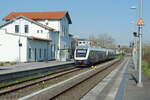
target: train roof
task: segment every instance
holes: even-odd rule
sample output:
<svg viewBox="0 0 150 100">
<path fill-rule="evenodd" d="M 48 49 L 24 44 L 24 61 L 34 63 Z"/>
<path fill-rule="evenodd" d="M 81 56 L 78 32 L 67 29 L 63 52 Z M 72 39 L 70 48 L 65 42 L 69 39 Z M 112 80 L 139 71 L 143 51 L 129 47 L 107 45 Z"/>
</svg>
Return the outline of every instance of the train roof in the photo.
<svg viewBox="0 0 150 100">
<path fill-rule="evenodd" d="M 103 51 L 112 50 L 110 49 L 105 48 L 98 46 L 77 46 L 76 50 L 77 49 L 86 49 L 98 51 Z"/>
</svg>

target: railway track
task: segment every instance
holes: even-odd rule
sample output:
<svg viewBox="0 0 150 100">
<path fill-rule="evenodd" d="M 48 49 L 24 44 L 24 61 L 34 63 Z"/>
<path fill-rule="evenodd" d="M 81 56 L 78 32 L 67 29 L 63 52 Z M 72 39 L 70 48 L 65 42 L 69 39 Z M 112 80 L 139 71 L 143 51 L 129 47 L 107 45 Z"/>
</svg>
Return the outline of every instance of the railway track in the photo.
<svg viewBox="0 0 150 100">
<path fill-rule="evenodd" d="M 102 68 L 98 71 L 93 74 L 89 75 L 90 76 L 84 79 L 78 83 L 62 92 L 55 96 L 51 98 L 51 97 L 48 99 L 44 99 L 47 100 L 79 100 L 89 91 L 95 86 L 104 78 L 113 70 L 118 66 L 116 65 L 119 65 L 122 61 L 119 60 L 119 61 L 112 63 L 106 66 L 102 66 L 104 67 Z M 33 100 L 35 100 L 34 97 Z M 40 100 L 39 98 L 38 100 Z"/>
<path fill-rule="evenodd" d="M 96 65 L 99 67 L 92 69 L 91 69 L 81 72 L 80 73 L 69 78 L 66 78 L 65 80 L 58 83 L 50 86 L 46 88 L 40 90 L 36 92 L 32 93 L 31 94 L 20 98 L 19 100 L 79 100 L 82 94 L 83 97 L 83 93 L 87 92 L 87 90 L 84 90 L 86 91 L 80 93 L 79 91 L 79 95 L 75 96 L 74 96 L 74 92 L 73 94 L 70 94 L 70 91 L 73 91 L 78 93 L 78 90 L 83 90 L 85 89 L 81 89 L 84 88 L 85 86 L 88 87 L 88 89 L 90 89 L 97 84 L 93 84 L 94 83 L 96 82 L 96 83 L 100 81 L 98 80 L 99 81 L 95 81 L 98 79 L 90 81 L 87 82 L 92 84 L 92 85 L 92 87 L 87 85 L 87 84 L 82 86 L 76 90 L 73 89 L 77 87 L 81 85 L 79 84 L 83 84 L 86 80 L 92 79 L 92 77 L 99 75 L 103 76 L 100 78 L 102 79 L 112 71 L 116 65 L 117 64 L 121 63 L 119 59 L 115 59 L 117 60 L 113 60 L 108 62 L 102 63 L 104 64 Z M 66 93 L 69 93 L 70 95 L 65 96 Z M 72 98 L 73 96 L 78 99 L 74 99 Z M 110 69 L 111 67 L 111 71 L 108 71 L 108 69 Z M 92 83 L 90 82 L 94 82 Z"/>
<path fill-rule="evenodd" d="M 4 86 L 0 88 L 0 95 L 3 95 L 17 90 L 22 89 L 26 87 L 34 85 L 39 83 L 42 82 L 55 78 L 59 77 L 59 76 L 63 75 L 76 71 L 80 70 L 80 68 L 70 68 L 72 69 L 68 69 L 55 73 L 52 74 L 52 73 L 44 75 L 31 79 L 15 83 L 10 85 Z"/>
<path fill-rule="evenodd" d="M 35 92 L 48 87 L 53 85 L 58 84 L 61 82 L 78 75 L 79 74 L 84 73 L 91 70 L 91 72 L 90 74 L 84 75 L 83 79 L 81 78 L 78 79 L 82 79 L 82 81 L 80 80 L 79 82 L 78 80 L 70 86 L 67 86 L 63 85 L 64 88 L 65 86 L 64 90 L 62 89 L 61 91 L 61 88 L 63 87 L 55 88 L 53 89 L 52 93 L 48 93 L 51 95 L 47 96 L 48 98 L 42 100 L 45 100 L 57 98 L 61 97 L 65 93 L 71 89 L 77 86 L 81 83 L 82 83 L 87 80 L 91 78 L 92 77 L 97 76 L 98 73 L 103 73 L 105 71 L 107 72 L 107 69 L 112 68 L 109 66 L 112 66 L 120 61 L 121 60 L 116 60 L 114 61 L 110 61 L 110 63 L 108 64 L 104 63 L 98 70 L 98 68 L 94 69 L 86 68 L 77 68 L 67 69 L 63 71 L 58 72 L 54 74 L 49 74 L 45 75 L 29 80 L 15 84 L 8 86 L 0 88 L 0 99 L 7 100 L 15 100 L 19 98 L 23 97 L 29 94 L 31 94 Z M 38 99 L 32 98 L 34 100 L 39 100 L 43 99 L 38 97 Z M 58 89 L 60 90 L 59 92 L 55 91 L 54 93 L 54 90 L 59 90 Z M 102 77 L 104 77 L 111 71 L 108 71 L 109 72 Z M 65 99 L 60 99 L 63 100 L 67 100 Z M 85 75 L 86 77 L 84 80 Z M 45 95 L 44 97 L 46 97 Z"/>
<path fill-rule="evenodd" d="M 57 79 L 63 80 L 66 78 L 62 79 L 59 79 L 61 78 L 59 77 L 67 76 L 68 78 L 73 76 L 72 73 L 74 73 L 74 75 L 79 72 L 82 72 L 82 70 L 88 70 L 88 68 L 83 68 L 85 69 L 79 68 L 74 65 L 74 67 L 69 68 L 61 70 L 62 71 L 57 71 L 57 72 L 44 75 L 43 75 L 39 77 L 34 78 L 29 80 L 27 80 L 13 84 L 6 86 L 1 87 L 0 90 L 0 99 L 7 100 L 15 100 L 20 97 L 26 95 L 26 94 L 25 90 L 26 91 L 30 92 L 27 90 L 30 90 L 32 94 L 31 88 L 33 88 L 33 92 L 34 90 L 38 90 L 42 88 L 44 88 L 48 86 L 59 82 L 60 81 L 56 81 Z M 42 86 L 40 87 L 39 88 L 39 89 L 36 88 L 39 86 Z"/>
<path fill-rule="evenodd" d="M 67 64 L 63 66 L 56 66 L 44 68 L 35 69 L 27 71 L 23 71 L 14 73 L 9 73 L 5 75 L 4 73 L 4 75 L 0 75 L 0 90 L 4 89 L 5 88 L 10 87 L 14 85 L 23 83 L 25 82 L 34 80 L 40 78 L 53 74 L 61 72 L 67 70 L 73 69 L 77 66 L 74 66 L 74 64 Z"/>
</svg>

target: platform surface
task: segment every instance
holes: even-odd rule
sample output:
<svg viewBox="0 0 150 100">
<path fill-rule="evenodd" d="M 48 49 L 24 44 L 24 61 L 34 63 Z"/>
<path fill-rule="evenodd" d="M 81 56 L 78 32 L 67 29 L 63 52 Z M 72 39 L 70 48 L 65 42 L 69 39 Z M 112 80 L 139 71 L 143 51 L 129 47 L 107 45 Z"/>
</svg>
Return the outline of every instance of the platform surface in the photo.
<svg viewBox="0 0 150 100">
<path fill-rule="evenodd" d="M 84 96 L 81 100 L 150 100 L 150 79 L 148 78 L 142 73 L 142 77 L 143 87 L 138 87 L 137 84 L 138 77 L 137 79 L 138 73 L 138 72 L 134 70 L 133 65 L 133 63 L 131 57 L 126 57 L 123 62 L 113 71 L 105 78 L 96 86 Z"/>
<path fill-rule="evenodd" d="M 74 62 L 72 61 L 50 61 L 46 62 L 36 62 L 26 63 L 22 63 L 14 65 L 8 66 L 0 66 L 0 75 L 4 74 L 17 72 L 30 70 L 42 68 L 49 67 L 57 66 L 61 65 L 70 64 Z"/>
</svg>

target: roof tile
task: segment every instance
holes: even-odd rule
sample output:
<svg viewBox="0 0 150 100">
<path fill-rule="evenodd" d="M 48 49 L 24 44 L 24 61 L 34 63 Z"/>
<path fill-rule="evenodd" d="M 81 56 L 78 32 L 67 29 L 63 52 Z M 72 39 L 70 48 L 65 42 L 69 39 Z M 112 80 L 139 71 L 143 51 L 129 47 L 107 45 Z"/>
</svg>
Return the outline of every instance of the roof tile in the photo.
<svg viewBox="0 0 150 100">
<path fill-rule="evenodd" d="M 4 19 L 5 20 L 10 20 L 18 16 L 24 16 L 28 18 L 33 20 L 48 19 L 60 19 L 64 17 L 67 12 L 65 11 L 61 11 L 59 12 L 13 12 L 7 15 Z"/>
</svg>

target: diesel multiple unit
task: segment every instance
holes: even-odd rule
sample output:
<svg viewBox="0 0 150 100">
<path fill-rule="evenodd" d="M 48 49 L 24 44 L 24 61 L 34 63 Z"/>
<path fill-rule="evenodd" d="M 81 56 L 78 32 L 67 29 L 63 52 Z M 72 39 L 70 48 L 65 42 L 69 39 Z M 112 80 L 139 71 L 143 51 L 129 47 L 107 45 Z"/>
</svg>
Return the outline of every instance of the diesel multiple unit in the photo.
<svg viewBox="0 0 150 100">
<path fill-rule="evenodd" d="M 75 64 L 82 65 L 89 65 L 99 62 L 111 59 L 114 57 L 115 53 L 115 51 L 111 49 L 101 48 L 103 47 L 88 46 L 78 46 L 75 51 L 74 54 L 74 56 Z"/>
</svg>

